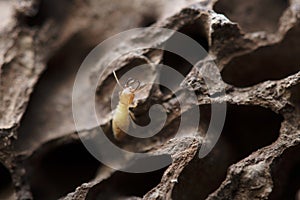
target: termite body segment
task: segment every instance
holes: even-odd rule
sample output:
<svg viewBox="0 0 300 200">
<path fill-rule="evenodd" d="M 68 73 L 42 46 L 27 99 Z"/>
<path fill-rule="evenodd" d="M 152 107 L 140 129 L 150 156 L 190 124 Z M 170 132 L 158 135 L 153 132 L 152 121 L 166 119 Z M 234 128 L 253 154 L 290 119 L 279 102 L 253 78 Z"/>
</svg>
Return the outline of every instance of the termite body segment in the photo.
<svg viewBox="0 0 300 200">
<path fill-rule="evenodd" d="M 130 108 L 133 102 L 135 94 L 129 89 L 131 88 L 125 88 L 124 90 L 120 92 L 119 98 L 119 102 L 114 113 L 112 123 L 112 128 L 115 139 L 120 140 L 122 140 L 125 136 L 127 131 L 129 130 L 130 122 L 129 114 L 130 114 L 129 108 Z"/>
</svg>

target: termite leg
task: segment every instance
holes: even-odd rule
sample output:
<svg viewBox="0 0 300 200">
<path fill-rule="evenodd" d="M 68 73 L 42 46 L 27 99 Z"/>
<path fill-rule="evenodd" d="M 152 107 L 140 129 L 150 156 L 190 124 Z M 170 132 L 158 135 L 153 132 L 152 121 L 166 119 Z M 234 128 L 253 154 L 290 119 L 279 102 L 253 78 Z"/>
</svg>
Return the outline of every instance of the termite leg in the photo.
<svg viewBox="0 0 300 200">
<path fill-rule="evenodd" d="M 129 105 L 129 108 L 136 108 L 138 104 L 135 100 L 133 103 Z"/>
<path fill-rule="evenodd" d="M 129 110 L 129 115 L 132 121 L 132 123 L 131 123 L 133 128 L 135 129 L 136 127 L 136 123 L 135 125 L 136 119 L 136 118 L 133 112 Z"/>
</svg>

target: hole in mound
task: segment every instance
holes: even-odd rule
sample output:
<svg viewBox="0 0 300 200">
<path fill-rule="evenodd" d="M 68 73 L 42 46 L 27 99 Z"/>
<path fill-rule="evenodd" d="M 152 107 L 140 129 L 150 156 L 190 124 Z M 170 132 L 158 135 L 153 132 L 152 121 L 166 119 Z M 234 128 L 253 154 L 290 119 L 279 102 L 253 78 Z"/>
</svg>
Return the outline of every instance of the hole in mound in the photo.
<svg viewBox="0 0 300 200">
<path fill-rule="evenodd" d="M 278 1 L 268 0 L 263 1 L 257 0 L 248 1 L 230 0 L 219 0 L 214 6 L 214 10 L 218 13 L 224 14 L 231 20 L 238 23 L 244 31 L 249 32 L 265 31 L 268 32 L 277 32 L 279 20 L 284 11 L 288 6 L 288 0 L 276 0 Z"/>
<path fill-rule="evenodd" d="M 37 151 L 29 160 L 26 166 L 28 173 L 28 179 L 31 186 L 31 189 L 34 199 L 57 199 L 65 195 L 70 192 L 74 191 L 75 188 L 85 182 L 87 182 L 95 176 L 100 164 L 86 149 L 80 142 L 74 142 L 61 145 L 61 146 L 44 150 L 48 147 L 43 145 L 41 150 Z"/>
<path fill-rule="evenodd" d="M 173 53 L 165 51 L 164 53 L 163 60 L 163 64 L 174 69 L 178 72 L 184 77 L 190 72 L 193 66 L 187 61 L 183 58 Z M 166 95 L 171 95 L 172 91 L 172 89 L 173 87 L 174 88 L 178 88 L 180 84 L 183 80 L 185 78 L 182 78 L 182 80 L 172 79 L 172 77 L 170 77 L 169 70 L 169 69 L 164 67 L 160 70 L 159 75 L 160 83 L 164 83 L 167 79 L 167 83 L 172 87 L 172 88 L 165 87 L 162 85 L 159 86 L 161 92 Z"/>
<path fill-rule="evenodd" d="M 179 35 L 175 35 L 168 40 L 165 45 L 165 49 L 174 49 L 180 52 L 181 55 L 176 54 L 169 51 L 165 51 L 162 60 L 162 64 L 170 67 L 174 69 L 178 72 L 185 77 L 191 70 L 193 66 L 187 60 L 191 60 L 196 63 L 196 62 L 205 58 L 209 49 L 208 41 L 203 24 L 200 20 L 196 20 L 194 23 L 188 24 L 184 26 L 180 29 L 178 31 L 186 35 L 191 38 L 195 41 L 202 46 L 203 49 L 199 52 L 195 51 L 195 49 L 191 46 L 189 41 L 186 41 L 186 39 Z M 168 69 L 163 68 L 160 72 L 160 83 L 164 82 L 164 80 L 168 80 L 172 86 L 180 87 L 180 82 L 176 81 L 172 81 L 168 73 Z M 160 88 L 162 92 L 168 94 L 168 93 L 162 86 Z"/>
<path fill-rule="evenodd" d="M 224 127 L 222 132 L 222 136 L 226 137 L 230 144 L 230 146 L 236 149 L 237 155 L 238 160 L 242 159 L 251 153 L 265 146 L 269 145 L 273 142 L 278 138 L 279 134 L 280 127 L 283 120 L 282 116 L 275 113 L 269 109 L 257 106 L 243 106 L 229 105 L 228 107 L 227 114 Z"/>
<path fill-rule="evenodd" d="M 166 168 L 164 168 L 153 172 L 143 173 L 128 173 L 119 171 L 114 174 L 108 179 L 98 184 L 91 189 L 90 190 L 87 195 L 87 200 L 101 199 L 112 200 L 120 198 L 136 196 L 134 197 L 142 197 L 149 191 L 157 185 L 158 185 Z"/>
<path fill-rule="evenodd" d="M 0 163 L 0 199 L 16 199 L 12 182 L 12 179 L 9 171 L 5 166 Z"/>
<path fill-rule="evenodd" d="M 204 25 L 204 23 L 199 19 L 191 23 L 185 25 L 180 29 L 178 31 L 188 36 L 194 40 L 203 47 L 203 48 L 207 53 L 209 50 L 208 39 Z M 193 54 L 190 56 L 195 56 L 196 58 L 200 60 L 204 58 L 207 55 L 203 55 L 202 52 L 195 52 L 192 51 L 188 52 Z M 186 47 L 184 46 L 181 48 L 186 48 L 188 49 L 190 47 Z"/>
<path fill-rule="evenodd" d="M 142 21 L 141 21 L 139 26 L 137 27 L 149 27 L 154 24 L 155 24 L 157 20 L 157 16 L 151 15 L 147 15 L 143 17 Z"/>
<path fill-rule="evenodd" d="M 262 47 L 248 54 L 234 58 L 225 66 L 221 73 L 224 81 L 235 86 L 240 87 L 245 87 L 249 86 L 268 80 L 276 80 L 284 78 L 297 72 L 300 70 L 300 59 L 299 55 L 300 49 L 300 40 L 298 39 L 300 34 L 300 29 L 296 30 L 294 29 L 287 34 L 285 38 L 281 43 L 270 46 Z"/>
<path fill-rule="evenodd" d="M 283 118 L 281 115 L 277 114 L 269 109 L 258 106 L 254 106 L 234 105 L 228 104 L 227 107 L 225 123 L 219 140 L 225 139 L 235 151 L 237 161 L 244 158 L 253 152 L 265 146 L 269 145 L 277 139 L 279 135 L 279 132 Z M 205 105 L 200 107 L 201 114 L 200 131 L 206 133 L 211 117 L 211 111 L 209 106 Z"/>
<path fill-rule="evenodd" d="M 274 187 L 271 194 L 270 193 L 269 199 L 299 199 L 300 181 L 300 156 L 299 158 L 300 152 L 300 145 L 289 148 L 289 149 L 285 150 L 285 151 L 275 162 L 271 168 L 273 169 L 271 171 L 274 184 Z"/>
<path fill-rule="evenodd" d="M 196 156 L 186 168 L 182 172 L 178 179 L 178 184 L 175 185 L 172 196 L 174 200 L 178 199 L 182 200 L 187 199 L 204 199 L 211 193 L 217 189 L 225 178 L 229 166 L 244 158 L 254 151 L 272 143 L 278 138 L 281 121 L 283 120 L 281 116 L 276 114 L 270 110 L 256 106 L 241 106 L 229 105 L 227 108 L 227 114 L 224 127 L 220 137 L 216 145 L 213 149 L 205 158 L 200 159 Z M 207 129 L 210 117 L 210 106 L 204 105 L 206 106 L 201 106 L 201 118 L 200 129 L 205 132 Z"/>
<path fill-rule="evenodd" d="M 188 165 L 179 176 L 178 181 L 173 190 L 172 199 L 176 200 L 195 199 L 204 199 L 211 193 L 218 188 L 222 181 L 225 179 L 226 175 L 227 168 L 235 161 L 232 155 L 229 154 L 233 151 L 227 142 L 221 141 L 220 140 L 213 150 L 209 155 L 202 159 L 200 159 L 196 156 Z"/>
</svg>

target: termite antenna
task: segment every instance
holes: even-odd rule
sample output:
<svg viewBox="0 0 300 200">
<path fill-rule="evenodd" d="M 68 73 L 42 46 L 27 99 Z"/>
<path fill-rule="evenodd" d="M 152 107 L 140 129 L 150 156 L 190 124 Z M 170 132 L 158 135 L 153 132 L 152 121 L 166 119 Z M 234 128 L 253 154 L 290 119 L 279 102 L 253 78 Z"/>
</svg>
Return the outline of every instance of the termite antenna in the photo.
<svg viewBox="0 0 300 200">
<path fill-rule="evenodd" d="M 114 70 L 113 69 L 113 73 L 118 85 L 123 89 L 124 89 L 122 85 L 121 85 L 117 76 Z"/>
</svg>

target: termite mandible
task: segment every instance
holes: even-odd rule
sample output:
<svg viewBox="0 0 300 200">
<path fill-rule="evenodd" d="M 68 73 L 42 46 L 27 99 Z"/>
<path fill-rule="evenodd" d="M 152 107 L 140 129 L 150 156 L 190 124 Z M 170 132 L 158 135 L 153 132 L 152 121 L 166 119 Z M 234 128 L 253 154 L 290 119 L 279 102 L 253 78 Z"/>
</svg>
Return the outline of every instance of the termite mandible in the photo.
<svg viewBox="0 0 300 200">
<path fill-rule="evenodd" d="M 119 94 L 119 101 L 117 106 L 114 112 L 112 120 L 112 128 L 115 139 L 119 141 L 123 139 L 126 135 L 129 129 L 130 125 L 130 117 L 134 119 L 134 116 L 129 109 L 131 107 L 136 107 L 136 105 L 132 103 L 134 102 L 135 92 L 139 89 L 140 85 L 140 81 L 130 78 L 129 78 L 124 87 L 121 85 L 115 72 L 114 70 L 113 73 L 118 85 L 120 86 L 122 90 Z"/>
</svg>

